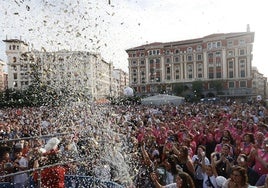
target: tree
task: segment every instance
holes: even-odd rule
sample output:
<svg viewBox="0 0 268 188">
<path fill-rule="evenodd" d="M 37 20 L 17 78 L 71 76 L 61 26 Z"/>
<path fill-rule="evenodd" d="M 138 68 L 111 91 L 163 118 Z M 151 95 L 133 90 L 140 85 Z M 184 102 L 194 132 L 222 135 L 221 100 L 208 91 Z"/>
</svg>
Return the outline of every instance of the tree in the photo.
<svg viewBox="0 0 268 188">
<path fill-rule="evenodd" d="M 201 81 L 194 81 L 192 84 L 192 91 L 195 93 L 193 94 L 197 96 L 194 97 L 200 98 L 198 97 L 202 96 L 203 86 L 203 82 Z"/>
</svg>

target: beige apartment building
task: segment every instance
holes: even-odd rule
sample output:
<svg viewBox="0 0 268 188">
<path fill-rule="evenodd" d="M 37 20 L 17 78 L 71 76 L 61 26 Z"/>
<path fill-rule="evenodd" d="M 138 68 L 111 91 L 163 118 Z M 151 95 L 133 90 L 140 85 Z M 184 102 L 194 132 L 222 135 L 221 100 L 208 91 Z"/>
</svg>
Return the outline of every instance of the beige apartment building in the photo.
<svg viewBox="0 0 268 188">
<path fill-rule="evenodd" d="M 34 50 L 29 50 L 28 44 L 23 41 L 16 39 L 8 39 L 3 41 L 6 43 L 6 52 L 8 60 L 7 64 L 8 68 L 8 88 L 19 90 L 27 89 L 34 81 L 33 75 L 34 69 L 37 70 L 40 80 L 40 84 L 42 84 L 57 90 L 65 89 L 72 92 L 82 94 L 93 100 L 97 100 L 111 95 L 112 70 L 113 66 L 112 62 L 107 62 L 103 60 L 100 54 L 80 51 L 68 51 L 64 50 L 52 52 L 47 52 L 44 48 L 40 51 Z"/>
<path fill-rule="evenodd" d="M 201 38 L 163 43 L 157 42 L 132 48 L 125 50 L 128 54 L 130 87 L 140 94 L 152 94 L 164 92 L 169 93 L 174 93 L 175 84 L 182 84 L 191 89 L 193 82 L 198 81 L 202 81 L 202 93 L 203 97 L 219 96 L 224 97 L 240 97 L 245 98 L 258 95 L 259 90 L 253 89 L 253 83 L 254 75 L 252 72 L 252 54 L 254 39 L 254 32 L 250 32 L 248 27 L 247 32 L 227 33 L 212 34 Z M 215 89 L 215 82 L 221 83 L 221 89 Z"/>
</svg>

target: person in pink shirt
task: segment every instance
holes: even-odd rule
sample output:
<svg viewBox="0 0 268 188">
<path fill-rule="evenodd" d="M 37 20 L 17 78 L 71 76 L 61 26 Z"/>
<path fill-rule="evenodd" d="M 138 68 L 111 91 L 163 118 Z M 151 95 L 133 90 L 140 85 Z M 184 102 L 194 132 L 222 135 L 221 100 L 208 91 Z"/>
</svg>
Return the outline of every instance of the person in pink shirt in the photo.
<svg viewBox="0 0 268 188">
<path fill-rule="evenodd" d="M 264 148 L 262 149 L 254 149 L 251 154 L 254 157 L 255 161 L 255 165 L 253 166 L 253 170 L 254 170 L 260 175 L 268 174 L 268 139 L 267 137 L 264 141 Z"/>
<path fill-rule="evenodd" d="M 223 136 L 221 139 L 221 143 L 220 143 L 215 146 L 215 150 L 214 151 L 219 153 L 221 152 L 224 145 L 228 144 L 230 147 L 230 151 L 229 155 L 233 157 L 233 148 L 231 144 L 230 143 L 230 138 L 226 136 Z"/>
<path fill-rule="evenodd" d="M 219 127 L 215 129 L 215 134 L 214 135 L 216 143 L 220 143 L 221 141 L 222 135 L 223 137 L 223 132 L 225 128 L 223 123 L 221 121 L 217 126 Z"/>
<path fill-rule="evenodd" d="M 257 149 L 262 149 L 264 147 L 264 143 L 262 142 L 264 142 L 264 138 L 265 138 L 263 133 L 259 131 L 255 134 L 255 143 L 254 147 Z"/>
<path fill-rule="evenodd" d="M 245 154 L 246 156 L 250 156 L 249 155 L 254 147 L 255 141 L 254 135 L 251 133 L 245 133 L 243 136 L 243 140 L 240 145 L 238 149 L 240 149 L 240 153 L 238 154 Z"/>
</svg>

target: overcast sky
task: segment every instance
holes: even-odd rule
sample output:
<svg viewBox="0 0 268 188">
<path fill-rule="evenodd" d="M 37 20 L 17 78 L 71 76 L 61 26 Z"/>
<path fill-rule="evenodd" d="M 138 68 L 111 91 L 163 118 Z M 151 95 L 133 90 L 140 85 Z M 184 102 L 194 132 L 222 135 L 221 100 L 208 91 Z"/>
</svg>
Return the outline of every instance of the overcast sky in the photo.
<svg viewBox="0 0 268 188">
<path fill-rule="evenodd" d="M 0 59 L 6 60 L 4 39 L 18 38 L 24 40 L 39 51 L 43 47 L 48 50 L 56 50 L 61 49 L 100 52 L 103 57 L 106 61 L 112 61 L 116 67 L 128 71 L 128 65 L 126 49 L 152 42 L 166 42 L 184 40 L 202 37 L 215 33 L 245 32 L 247 24 L 250 24 L 251 31 L 255 31 L 255 39 L 253 53 L 253 66 L 256 66 L 261 73 L 268 77 L 268 69 L 266 63 L 266 57 L 265 44 L 268 44 L 266 21 L 264 19 L 268 17 L 268 12 L 266 9 L 266 1 L 262 0 L 253 1 L 249 0 L 76 0 L 1 0 L 0 9 L 0 40 Z"/>
</svg>

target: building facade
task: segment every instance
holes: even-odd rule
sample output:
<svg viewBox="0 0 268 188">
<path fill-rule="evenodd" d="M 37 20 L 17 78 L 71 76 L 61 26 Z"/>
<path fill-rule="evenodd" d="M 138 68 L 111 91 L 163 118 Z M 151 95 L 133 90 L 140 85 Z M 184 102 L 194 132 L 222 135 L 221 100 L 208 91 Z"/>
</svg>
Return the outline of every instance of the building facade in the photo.
<svg viewBox="0 0 268 188">
<path fill-rule="evenodd" d="M 129 81 L 128 74 L 124 71 L 121 69 L 115 69 L 113 70 L 113 74 L 112 78 L 113 76 L 112 80 L 113 78 L 112 87 L 112 96 L 115 97 L 120 97 L 124 95 L 124 90 L 128 85 L 129 87 Z"/>
<path fill-rule="evenodd" d="M 78 93 L 88 97 L 92 100 L 95 100 L 109 96 L 111 91 L 112 71 L 113 66 L 111 62 L 107 62 L 103 60 L 100 54 L 80 51 L 68 51 L 64 50 L 52 52 L 48 52 L 44 49 L 41 49 L 41 51 L 33 50 L 30 51 L 27 44 L 23 41 L 15 39 L 3 40 L 6 44 L 6 52 L 8 60 L 7 64 L 8 68 L 8 89 L 22 90 L 26 89 L 31 85 L 38 80 L 39 83 L 55 90 L 68 90 L 69 92 Z"/>
<path fill-rule="evenodd" d="M 252 74 L 253 80 L 252 85 L 253 93 L 257 95 L 258 96 L 262 96 L 263 99 L 267 98 L 267 91 L 266 93 L 267 87 L 267 77 L 264 77 L 263 74 L 260 73 L 256 67 L 253 67 L 252 70 Z"/>
<path fill-rule="evenodd" d="M 182 84 L 188 88 L 192 87 L 193 82 L 201 80 L 203 89 L 201 94 L 205 97 L 212 96 L 232 97 L 230 96 L 246 97 L 258 94 L 253 89 L 252 60 L 252 52 L 254 40 L 254 32 L 249 31 L 244 32 L 221 34 L 214 34 L 206 36 L 202 38 L 180 41 L 164 43 L 152 43 L 136 47 L 126 50 L 128 54 L 130 86 L 138 93 L 143 94 L 149 94 L 165 92 L 168 93 L 174 93 L 175 84 Z M 221 84 L 221 88 L 215 88 L 215 81 Z"/>
<path fill-rule="evenodd" d="M 4 61 L 0 59 L 0 91 L 3 91 L 5 88 L 5 75 L 4 70 L 5 62 Z"/>
</svg>

